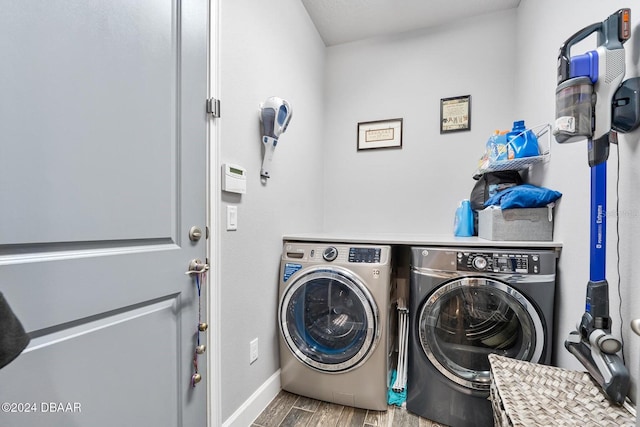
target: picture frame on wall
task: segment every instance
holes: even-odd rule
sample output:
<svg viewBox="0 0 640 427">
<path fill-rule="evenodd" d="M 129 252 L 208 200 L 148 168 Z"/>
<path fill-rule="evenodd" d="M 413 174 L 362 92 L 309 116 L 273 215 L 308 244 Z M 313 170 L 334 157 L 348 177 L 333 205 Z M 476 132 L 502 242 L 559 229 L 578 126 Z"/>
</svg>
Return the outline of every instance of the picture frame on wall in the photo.
<svg viewBox="0 0 640 427">
<path fill-rule="evenodd" d="M 453 132 L 466 131 L 471 130 L 471 95 L 460 96 L 440 99 L 440 132 L 441 134 Z"/>
<path fill-rule="evenodd" d="M 382 148 L 402 148 L 402 134 L 403 118 L 390 119 L 357 123 L 357 151 Z"/>
</svg>

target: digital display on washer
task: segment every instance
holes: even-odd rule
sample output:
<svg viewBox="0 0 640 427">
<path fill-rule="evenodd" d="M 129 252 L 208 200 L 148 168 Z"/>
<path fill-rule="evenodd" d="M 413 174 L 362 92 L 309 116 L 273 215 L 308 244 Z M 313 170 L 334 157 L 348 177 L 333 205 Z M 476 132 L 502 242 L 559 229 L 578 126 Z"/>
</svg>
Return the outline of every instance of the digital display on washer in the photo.
<svg viewBox="0 0 640 427">
<path fill-rule="evenodd" d="M 351 247 L 349 250 L 349 257 L 348 261 L 356 263 L 379 263 L 381 255 L 381 248 L 361 248 Z"/>
</svg>

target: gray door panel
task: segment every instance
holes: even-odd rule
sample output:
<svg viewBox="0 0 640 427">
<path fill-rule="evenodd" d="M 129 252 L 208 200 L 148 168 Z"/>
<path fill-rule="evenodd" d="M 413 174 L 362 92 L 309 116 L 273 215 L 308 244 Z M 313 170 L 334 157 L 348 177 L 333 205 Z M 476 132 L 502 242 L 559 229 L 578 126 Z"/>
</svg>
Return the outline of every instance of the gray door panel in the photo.
<svg viewBox="0 0 640 427">
<path fill-rule="evenodd" d="M 206 241 L 190 242 L 188 235 L 190 226 L 206 227 L 206 125 L 208 10 L 207 0 L 109 0 L 0 0 L 0 157 L 0 289 L 32 339 L 24 353 L 0 371 L 0 402 L 22 404 L 22 412 L 0 412 L 0 425 L 23 426 L 202 426 L 206 425 L 206 355 L 196 357 L 203 382 L 191 387 L 199 310 L 206 308 L 206 285 L 202 289 L 200 305 L 194 276 L 184 275 L 192 258 L 206 260 Z M 60 413 L 60 404 L 72 404 L 68 413 Z M 29 402 L 37 411 L 23 412 Z M 200 342 L 206 344 L 206 333 L 201 333 Z"/>
<path fill-rule="evenodd" d="M 192 280 L 184 274 L 189 260 L 178 264 L 172 261 L 183 250 L 175 245 L 165 245 L 137 253 L 129 253 L 116 249 L 110 254 L 88 255 L 89 251 L 77 251 L 63 258 L 60 253 L 44 259 L 35 256 L 27 263 L 17 263 L 1 266 L 2 285 L 0 289 L 16 313 L 34 313 L 20 318 L 27 331 L 38 331 L 51 326 L 87 318 L 117 309 L 181 292 L 190 301 L 197 299 L 197 290 Z M 3 260 L 12 259 L 6 255 Z M 176 283 L 182 284 L 177 288 Z M 157 249 L 164 246 L 164 250 Z"/>
<path fill-rule="evenodd" d="M 178 41 L 173 4 L 169 1 L 122 1 L 50 1 L 3 2 L 0 44 L 4 65 L 0 68 L 3 99 L 0 110 L 4 143 L 0 146 L 0 157 L 12 160 L 5 163 L 0 171 L 0 201 L 4 219 L 0 224 L 0 244 L 92 241 L 166 237 L 170 235 L 176 214 L 171 210 L 176 191 L 176 174 L 166 172 L 177 168 L 178 120 L 176 116 Z M 57 179 L 42 179 L 44 173 Z M 15 185 L 25 191 L 12 191 Z"/>
<path fill-rule="evenodd" d="M 178 40 L 172 2 L 150 0 L 146 2 L 111 1 L 107 2 L 25 2 L 37 8 L 10 1 L 3 7 L 2 32 L 10 36 L 0 38 L 0 48 L 4 58 L 0 76 L 4 101 L 0 110 L 4 138 L 15 143 L 1 145 L 0 157 L 12 160 L 4 164 L 0 174 L 0 205 L 5 209 L 6 221 L 0 222 L 0 244 L 91 241 L 165 237 L 170 235 L 176 194 L 175 183 L 176 175 L 165 172 L 177 168 L 178 136 L 176 132 L 179 118 L 176 114 Z M 55 176 L 56 180 L 44 180 L 38 171 Z"/>
<path fill-rule="evenodd" d="M 18 400 L 28 412 L 3 413 L 0 417 L 11 422 L 11 426 L 128 426 L 141 425 L 173 427 L 178 424 L 180 379 L 175 372 L 180 356 L 176 349 L 179 333 L 176 311 L 179 300 L 173 298 L 89 322 L 78 324 L 33 340 L 28 350 L 3 370 L 2 377 L 3 384 L 25 384 L 30 386 L 21 393 L 13 393 L 10 398 Z"/>
</svg>

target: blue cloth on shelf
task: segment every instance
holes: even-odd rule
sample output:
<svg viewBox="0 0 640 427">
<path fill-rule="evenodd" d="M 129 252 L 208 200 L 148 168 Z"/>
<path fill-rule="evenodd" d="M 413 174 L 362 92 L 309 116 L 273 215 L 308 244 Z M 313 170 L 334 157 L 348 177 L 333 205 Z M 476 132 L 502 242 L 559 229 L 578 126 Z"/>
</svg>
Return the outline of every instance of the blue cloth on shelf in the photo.
<svg viewBox="0 0 640 427">
<path fill-rule="evenodd" d="M 405 403 L 406 399 L 406 388 L 399 392 L 394 391 L 392 387 L 397 375 L 397 371 L 393 369 L 391 376 L 390 383 L 388 389 L 388 404 L 397 406 L 401 407 Z"/>
<path fill-rule="evenodd" d="M 544 207 L 558 200 L 562 195 L 560 192 L 542 187 L 535 186 L 530 184 L 522 184 L 505 189 L 497 193 L 488 199 L 484 204 L 485 207 L 494 205 L 499 206 L 503 209 L 522 208 L 533 208 Z"/>
</svg>

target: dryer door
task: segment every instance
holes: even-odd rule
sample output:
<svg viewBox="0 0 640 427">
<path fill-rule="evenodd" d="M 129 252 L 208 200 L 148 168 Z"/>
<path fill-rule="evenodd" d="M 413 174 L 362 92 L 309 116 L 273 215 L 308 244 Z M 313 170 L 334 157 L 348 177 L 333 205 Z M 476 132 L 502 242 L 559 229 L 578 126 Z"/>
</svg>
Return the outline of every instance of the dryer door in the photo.
<svg viewBox="0 0 640 427">
<path fill-rule="evenodd" d="M 542 320 L 535 308 L 520 292 L 507 284 L 490 278 L 479 278 L 467 277 L 453 280 L 442 285 L 426 298 L 420 311 L 417 328 L 422 349 L 433 365 L 445 376 L 456 383 L 468 388 L 478 390 L 488 390 L 490 385 L 490 367 L 487 355 L 492 353 L 521 360 L 539 362 L 544 346 L 544 333 Z"/>
<path fill-rule="evenodd" d="M 314 267 L 301 271 L 291 278 L 292 282 L 283 293 L 279 309 L 279 321 L 281 332 L 290 349 L 298 359 L 312 368 L 326 372 L 343 372 L 361 365 L 373 351 L 379 338 L 378 327 L 378 310 L 374 300 L 361 279 L 350 271 L 339 267 Z"/>
</svg>

